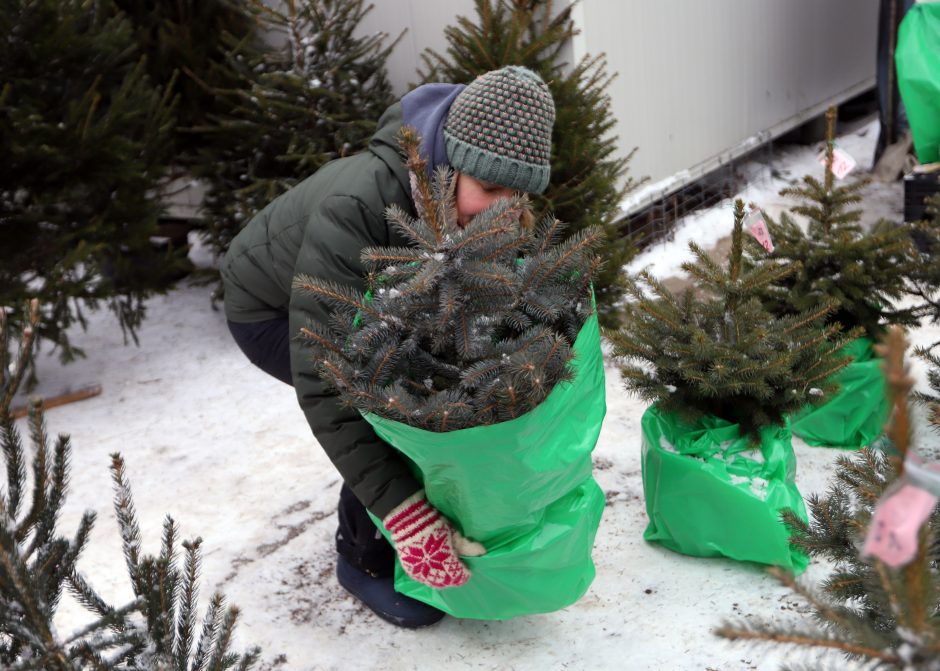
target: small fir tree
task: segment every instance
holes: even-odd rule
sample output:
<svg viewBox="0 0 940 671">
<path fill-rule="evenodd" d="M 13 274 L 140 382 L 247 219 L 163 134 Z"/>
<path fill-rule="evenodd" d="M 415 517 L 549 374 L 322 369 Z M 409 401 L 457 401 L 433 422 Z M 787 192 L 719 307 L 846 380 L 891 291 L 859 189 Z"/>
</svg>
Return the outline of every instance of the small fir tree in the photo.
<svg viewBox="0 0 940 671">
<path fill-rule="evenodd" d="M 238 72 L 232 70 L 230 56 L 233 52 L 253 60 L 259 56 L 255 29 L 257 24 L 254 6 L 243 0 L 179 0 L 156 2 L 149 0 L 115 0 L 115 5 L 130 21 L 139 53 L 146 57 L 146 69 L 151 81 L 179 96 L 175 128 L 170 138 L 174 163 L 180 166 L 188 166 L 202 148 L 201 143 L 208 138 L 187 132 L 190 128 L 204 124 L 207 115 L 224 113 L 226 99 L 212 94 L 212 89 L 229 89 L 238 85 Z"/>
<path fill-rule="evenodd" d="M 0 5 L 0 142 L 0 260 L 0 305 L 19 305 L 29 297 L 38 297 L 42 306 L 36 337 L 59 344 L 64 360 L 81 353 L 70 344 L 66 329 L 76 322 L 85 325 L 82 309 L 107 304 L 116 314 L 122 329 L 133 337 L 144 315 L 144 299 L 155 291 L 165 290 L 186 260 L 180 254 L 157 250 L 149 239 L 156 234 L 160 205 L 149 196 L 163 172 L 167 133 L 173 120 L 170 100 L 148 82 L 144 63 L 136 58 L 129 22 L 117 15 L 110 0 L 91 3 L 80 0 L 11 0 Z"/>
<path fill-rule="evenodd" d="M 940 546 L 937 542 L 940 514 L 937 508 L 919 533 L 918 550 L 912 562 L 896 570 L 874 558 L 861 557 L 861 549 L 876 504 L 887 488 L 901 476 L 911 434 L 908 419 L 908 395 L 913 384 L 903 359 L 906 344 L 899 326 L 890 330 L 886 351 L 886 378 L 892 395 L 893 417 L 887 434 L 898 455 L 891 457 L 872 447 L 838 460 L 835 479 L 824 497 L 813 496 L 810 500 L 811 521 L 808 525 L 789 513 L 784 519 L 793 532 L 792 543 L 801 549 L 832 564 L 833 569 L 821 586 L 821 594 L 796 582 L 792 576 L 775 568 L 774 575 L 810 605 L 815 622 L 814 626 L 799 624 L 784 628 L 756 618 L 724 625 L 715 632 L 724 638 L 839 650 L 861 668 L 893 669 L 899 671 L 936 671 L 940 666 L 940 620 L 937 613 L 940 600 Z"/>
<path fill-rule="evenodd" d="M 282 47 L 266 52 L 257 62 L 241 51 L 233 52 L 231 66 L 241 79 L 235 88 L 213 91 L 225 100 L 230 109 L 225 113 L 211 116 L 208 123 L 195 128 L 209 143 L 195 171 L 210 185 L 204 203 L 209 243 L 217 255 L 222 255 L 242 226 L 273 199 L 332 159 L 352 154 L 366 147 L 381 114 L 393 101 L 384 63 L 396 42 L 386 45 L 386 32 L 359 37 L 353 33 L 370 8 L 361 0 L 287 0 L 282 11 L 256 1 L 265 29 L 286 39 Z"/>
<path fill-rule="evenodd" d="M 848 363 L 836 355 L 842 344 L 839 325 L 822 323 L 834 306 L 828 300 L 794 316 L 776 317 L 762 306 L 758 295 L 769 285 L 800 269 L 768 259 L 745 266 L 742 258 L 744 205 L 739 199 L 735 203 L 731 253 L 725 268 L 717 264 L 693 241 L 689 245 L 697 261 L 682 266 L 698 283 L 699 296 L 690 288 L 675 296 L 646 270 L 627 285 L 633 301 L 626 304 L 626 326 L 618 332 L 607 332 L 616 356 L 641 365 L 627 365 L 621 370 L 627 389 L 666 412 L 674 412 L 692 421 L 708 414 L 741 425 L 742 431 L 756 439 L 760 427 L 783 424 L 787 415 L 809 403 L 816 403 L 832 391 L 831 375 Z"/>
<path fill-rule="evenodd" d="M 86 511 L 72 539 L 59 535 L 56 526 L 66 497 L 70 448 L 69 436 L 60 435 L 50 447 L 40 400 L 30 404 L 28 422 L 33 454 L 31 500 L 26 501 L 27 482 L 24 447 L 11 410 L 11 402 L 25 374 L 40 321 L 38 301 L 33 301 L 16 348 L 5 312 L 0 309 L 0 444 L 6 465 L 7 487 L 0 495 L 0 665 L 3 669 L 49 671 L 144 669 L 150 671 L 228 669 L 252 669 L 260 653 L 255 649 L 241 656 L 231 652 L 231 637 L 239 611 L 234 606 L 225 610 L 222 595 L 212 597 L 198 636 L 196 632 L 200 539 L 183 543 L 184 561 L 180 568 L 176 547 L 177 527 L 169 516 L 164 524 L 163 545 L 159 557 L 144 556 L 141 551 L 139 529 L 121 455 L 112 454 L 112 472 L 116 489 L 115 506 L 123 540 L 124 553 L 136 599 L 119 609 L 102 600 L 76 566 L 91 534 L 96 515 Z M 52 624 L 63 591 L 68 590 L 89 612 L 93 621 L 63 639 Z M 7 358 L 14 347 L 19 351 L 11 362 Z"/>
<path fill-rule="evenodd" d="M 777 316 L 798 314 L 830 301 L 836 305 L 827 320 L 840 323 L 846 329 L 861 327 L 872 340 L 877 341 L 888 324 L 918 325 L 917 309 L 895 305 L 907 292 L 907 278 L 915 268 L 915 258 L 910 227 L 883 220 L 868 233 L 860 227 L 861 210 L 848 208 L 858 202 L 866 181 L 862 180 L 837 186 L 832 169 L 834 148 L 835 108 L 831 107 L 827 113 L 826 165 L 822 182 L 809 175 L 803 178 L 803 185 L 782 190 L 781 195 L 795 198 L 801 203 L 792 210 L 808 219 L 806 233 L 788 213 L 781 214 L 779 222 L 765 216 L 775 249 L 771 257 L 783 263 L 798 265 L 799 271 L 784 276 L 767 288 L 763 298 L 769 310 Z M 753 258 L 761 258 L 767 253 L 754 241 L 748 244 Z"/>
<path fill-rule="evenodd" d="M 409 157 L 407 164 L 417 181 L 418 220 L 392 206 L 387 214 L 393 227 L 413 245 L 405 248 L 368 248 L 362 251 L 363 264 L 371 269 L 367 296 L 341 285 L 299 276 L 294 285 L 335 307 L 330 325 L 310 324 L 303 331 L 322 376 L 338 390 L 343 401 L 355 408 L 437 432 L 495 423 L 517 417 L 539 405 L 557 383 L 571 379 L 572 344 L 592 310 L 590 282 L 601 261 L 594 252 L 602 237 L 600 228 L 587 228 L 559 243 L 563 224 L 549 217 L 531 232 L 521 222 L 528 206 L 524 195 L 502 200 L 461 228 L 456 217 L 454 172 L 440 168 L 430 182 L 426 163 L 419 155 L 417 134 L 410 128 L 402 132 L 402 145 Z"/>
<path fill-rule="evenodd" d="M 614 75 L 609 74 L 604 56 L 586 56 L 572 67 L 561 61 L 561 54 L 577 33 L 568 3 L 556 14 L 552 0 L 475 0 L 476 20 L 459 16 L 456 24 L 445 29 L 448 46 L 444 55 L 429 49 L 421 56 L 426 69 L 418 74 L 424 82 L 437 81 L 468 83 L 481 74 L 508 65 L 523 65 L 538 73 L 548 85 L 556 105 L 556 121 L 552 137 L 551 181 L 545 193 L 534 198 L 534 206 L 539 219 L 549 213 L 568 224 L 568 236 L 594 225 L 602 227 L 604 239 L 599 251 L 606 263 L 594 279 L 598 313 L 602 324 L 609 327 L 618 326 L 621 314 L 619 305 L 625 289 L 622 268 L 636 252 L 631 242 L 620 234 L 621 203 L 626 192 L 637 184 L 626 173 L 633 152 L 618 159 L 616 137 L 611 134 L 615 121 L 606 90 Z"/>
</svg>

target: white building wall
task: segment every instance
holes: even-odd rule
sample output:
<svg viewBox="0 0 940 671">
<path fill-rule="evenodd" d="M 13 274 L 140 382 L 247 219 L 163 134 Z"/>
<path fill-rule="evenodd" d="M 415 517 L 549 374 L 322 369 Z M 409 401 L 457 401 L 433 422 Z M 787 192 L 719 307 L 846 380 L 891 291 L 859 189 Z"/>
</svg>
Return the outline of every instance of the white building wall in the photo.
<svg viewBox="0 0 940 671">
<path fill-rule="evenodd" d="M 878 0 L 580 0 L 573 14 L 581 33 L 572 44 L 573 58 L 606 52 L 609 71 L 619 74 L 609 88 L 621 155 L 640 147 L 631 164 L 631 175 L 650 177 L 650 184 L 630 200 L 633 210 L 692 180 L 732 158 L 822 112 L 829 104 L 843 101 L 875 84 Z M 447 48 L 443 30 L 460 15 L 476 18 L 472 0 L 373 0 L 375 7 L 362 24 L 363 32 L 385 31 L 394 37 L 408 29 L 389 60 L 389 74 L 397 94 L 405 93 L 416 80 L 421 53 L 427 46 L 442 52 Z"/>
<path fill-rule="evenodd" d="M 822 112 L 829 104 L 841 102 L 875 84 L 878 0 L 660 0 L 656 1 L 584 0 L 575 7 L 575 17 L 583 32 L 574 41 L 575 58 L 587 53 L 606 52 L 610 70 L 619 74 L 609 87 L 621 153 L 638 146 L 631 171 L 634 176 L 649 175 L 652 185 L 632 200 L 637 207 L 662 195 L 662 191 L 692 180 L 726 161 Z M 678 173 L 680 177 L 657 189 L 656 184 Z"/>
<path fill-rule="evenodd" d="M 444 33 L 446 27 L 455 23 L 458 16 L 476 17 L 473 0 L 370 0 L 374 7 L 366 16 L 360 25 L 361 33 L 367 34 L 383 31 L 389 34 L 391 39 L 397 38 L 403 30 L 408 29 L 390 56 L 388 63 L 389 78 L 396 95 L 402 95 L 418 82 L 417 69 L 424 69 L 420 56 L 427 47 L 444 54 L 447 44 Z"/>
</svg>

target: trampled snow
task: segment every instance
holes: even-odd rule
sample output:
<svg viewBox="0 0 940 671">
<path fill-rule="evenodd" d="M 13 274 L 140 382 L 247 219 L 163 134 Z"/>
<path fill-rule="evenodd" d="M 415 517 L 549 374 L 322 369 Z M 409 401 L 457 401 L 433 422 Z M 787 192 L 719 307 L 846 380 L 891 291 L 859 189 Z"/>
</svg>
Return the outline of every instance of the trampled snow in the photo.
<svg viewBox="0 0 940 671">
<path fill-rule="evenodd" d="M 49 434 L 70 433 L 73 451 L 70 489 L 59 531 L 70 537 L 86 508 L 98 512 L 98 522 L 79 566 L 110 601 L 121 604 L 132 598 L 113 510 L 109 453 L 122 453 L 138 511 L 145 552 L 158 553 L 164 514 L 179 521 L 183 538 L 203 537 L 202 602 L 218 589 L 243 610 L 235 641 L 238 650 L 257 644 L 263 648 L 261 669 L 594 669 L 769 671 L 786 659 L 819 659 L 787 649 L 735 644 L 716 638 L 710 630 L 724 620 L 759 615 L 781 623 L 801 616 L 807 609 L 755 564 L 681 556 L 641 539 L 647 522 L 640 473 L 640 419 L 645 405 L 624 392 L 614 362 L 606 364 L 608 413 L 595 454 L 595 474 L 608 499 L 595 546 L 597 577 L 582 600 L 560 612 L 492 622 L 452 619 L 422 631 L 401 631 L 381 621 L 342 590 L 335 580 L 333 538 L 340 479 L 309 431 L 292 389 L 254 369 L 230 339 L 222 312 L 210 308 L 210 288 L 183 283 L 170 293 L 150 300 L 138 347 L 124 345 L 115 319 L 105 311 L 91 315 L 88 332 L 71 334 L 76 345 L 85 349 L 88 358 L 63 367 L 48 350 L 40 357 L 41 394 L 96 383 L 103 387 L 101 396 L 47 411 Z M 686 218 L 670 243 L 656 245 L 629 266 L 633 270 L 649 265 L 660 278 L 675 273 L 685 255 L 686 240 L 694 239 L 707 248 L 732 228 L 729 202 Z M 741 196 L 777 210 L 786 203 L 775 194 L 784 181 L 818 169 L 814 147 L 782 151 L 774 167 L 781 178 L 764 179 Z M 797 483 L 804 495 L 823 491 L 838 451 L 808 447 L 797 441 Z M 871 124 L 839 142 L 864 165 L 874 142 L 875 128 Z M 866 205 L 899 216 L 901 184 L 876 188 Z M 62 636 L 78 628 L 87 616 L 70 598 L 64 598 L 56 625 Z M 918 344 L 940 339 L 937 328 L 925 327 L 911 335 Z M 819 579 L 825 568 L 813 563 L 803 580 Z"/>
</svg>

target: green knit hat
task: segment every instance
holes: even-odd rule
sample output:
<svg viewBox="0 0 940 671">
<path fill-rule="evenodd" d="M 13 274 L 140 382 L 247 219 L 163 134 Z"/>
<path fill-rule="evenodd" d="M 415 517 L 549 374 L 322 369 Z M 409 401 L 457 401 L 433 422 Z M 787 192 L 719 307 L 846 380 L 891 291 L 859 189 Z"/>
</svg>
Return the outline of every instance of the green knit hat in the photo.
<svg viewBox="0 0 940 671">
<path fill-rule="evenodd" d="M 445 147 L 449 163 L 453 168 L 483 181 L 530 193 L 540 193 L 549 185 L 551 138 L 555 114 L 555 107 L 550 91 L 539 75 L 527 68 L 519 66 L 508 66 L 480 75 L 456 97 L 449 110 L 443 131 Z"/>
</svg>

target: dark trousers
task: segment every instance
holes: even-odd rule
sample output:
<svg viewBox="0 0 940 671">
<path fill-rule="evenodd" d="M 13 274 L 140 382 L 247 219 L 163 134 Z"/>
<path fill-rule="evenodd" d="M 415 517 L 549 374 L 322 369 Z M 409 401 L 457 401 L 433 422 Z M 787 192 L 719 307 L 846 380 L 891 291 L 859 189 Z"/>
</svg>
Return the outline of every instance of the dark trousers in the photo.
<svg viewBox="0 0 940 671">
<path fill-rule="evenodd" d="M 392 575 L 394 564 L 394 550 L 381 534 L 367 513 L 365 507 L 344 482 L 340 492 L 338 507 L 338 528 L 336 534 L 336 551 L 355 566 L 371 574 L 384 577 Z M 286 315 L 282 318 L 252 323 L 228 322 L 229 329 L 239 347 L 253 364 L 275 378 L 292 386 L 290 366 L 288 319 Z"/>
</svg>

